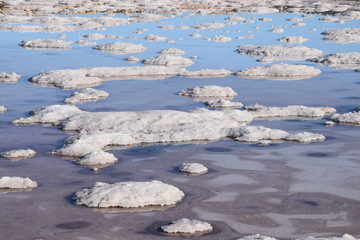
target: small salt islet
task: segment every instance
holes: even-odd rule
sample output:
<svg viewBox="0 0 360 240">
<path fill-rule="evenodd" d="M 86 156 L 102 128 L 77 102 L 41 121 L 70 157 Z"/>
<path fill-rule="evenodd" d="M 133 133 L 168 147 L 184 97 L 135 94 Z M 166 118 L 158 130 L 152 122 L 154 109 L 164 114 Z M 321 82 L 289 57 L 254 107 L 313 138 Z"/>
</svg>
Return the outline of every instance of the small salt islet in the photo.
<svg viewBox="0 0 360 240">
<path fill-rule="evenodd" d="M 20 160 L 30 158 L 36 155 L 36 153 L 34 150 L 30 149 L 15 149 L 17 150 L 12 150 L 0 153 L 0 157 L 2 157 L 9 160 Z"/>
</svg>

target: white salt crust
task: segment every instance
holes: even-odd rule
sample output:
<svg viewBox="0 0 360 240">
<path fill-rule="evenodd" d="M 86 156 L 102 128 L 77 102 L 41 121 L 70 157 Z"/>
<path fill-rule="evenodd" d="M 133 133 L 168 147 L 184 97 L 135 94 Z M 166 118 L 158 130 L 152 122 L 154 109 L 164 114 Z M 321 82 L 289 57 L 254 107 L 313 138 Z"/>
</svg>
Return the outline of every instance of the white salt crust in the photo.
<svg viewBox="0 0 360 240">
<path fill-rule="evenodd" d="M 131 208 L 135 208 L 151 206 L 162 206 L 173 205 L 182 200 L 185 195 L 181 190 L 171 185 L 154 180 L 155 181 L 143 182 L 117 182 L 112 184 L 100 182 L 96 182 L 92 188 L 88 189 L 83 189 L 75 194 L 74 199 L 77 205 L 84 205 L 88 207 L 92 207 L 105 208 L 110 207 Z"/>
<path fill-rule="evenodd" d="M 7 111 L 7 108 L 5 106 L 1 106 L 0 104 L 0 113 L 3 113 Z"/>
<path fill-rule="evenodd" d="M 231 41 L 231 37 L 227 37 L 222 35 L 219 35 L 217 36 L 204 38 L 203 40 L 207 41 L 211 41 L 220 43 L 224 43 L 230 41 Z"/>
<path fill-rule="evenodd" d="M 164 49 L 159 51 L 158 53 L 161 54 L 178 55 L 184 55 L 185 53 L 186 52 L 180 49 L 174 48 L 167 48 L 169 49 Z"/>
<path fill-rule="evenodd" d="M 341 237 L 317 237 L 319 238 L 314 237 L 310 237 L 298 238 L 294 240 L 358 240 L 358 238 L 356 238 L 348 234 L 345 234 Z M 264 236 L 259 234 L 256 234 L 254 235 L 245 236 L 243 237 L 236 240 L 276 240 L 278 239 L 266 236 Z"/>
<path fill-rule="evenodd" d="M 107 98 L 109 95 L 106 91 L 94 89 L 92 88 L 86 88 L 75 92 L 64 100 L 64 103 L 71 104 L 77 104 L 87 102 L 98 101 L 96 100 Z"/>
<path fill-rule="evenodd" d="M 224 69 L 199 69 L 201 70 L 192 71 L 186 70 L 182 71 L 177 75 L 179 76 L 189 78 L 202 78 L 219 77 L 224 77 L 228 76 L 232 74 L 233 73 L 229 71 Z"/>
<path fill-rule="evenodd" d="M 90 166 L 97 165 L 109 165 L 117 162 L 118 160 L 113 154 L 102 151 L 97 151 L 87 154 L 79 160 L 76 163 L 80 165 Z"/>
<path fill-rule="evenodd" d="M 333 114 L 329 119 L 335 122 L 351 124 L 354 124 L 359 125 L 360 123 L 360 112 L 358 111 L 353 111 L 355 112 L 351 112 L 340 114 Z"/>
<path fill-rule="evenodd" d="M 180 167 L 179 168 L 180 171 L 186 173 L 190 174 L 194 174 L 198 175 L 206 173 L 209 170 L 203 164 L 197 163 L 182 163 Z"/>
<path fill-rule="evenodd" d="M 212 85 L 208 85 L 206 86 L 197 86 L 180 91 L 178 94 L 182 96 L 195 97 L 195 98 L 200 97 L 215 97 L 220 99 L 223 98 L 232 98 L 236 96 L 237 96 L 237 94 L 234 90 L 229 87 L 223 87 Z"/>
<path fill-rule="evenodd" d="M 360 53 L 358 52 L 348 52 L 346 53 L 338 53 L 330 54 L 325 56 L 321 56 L 314 58 L 307 59 L 307 61 L 311 61 L 317 63 L 319 63 L 325 65 L 329 67 L 341 69 L 355 69 L 359 68 L 360 62 Z"/>
<path fill-rule="evenodd" d="M 166 37 L 154 35 L 147 35 L 149 36 L 145 36 L 144 39 L 148 41 L 155 42 L 165 41 L 166 39 Z"/>
<path fill-rule="evenodd" d="M 92 40 L 110 39 L 112 39 L 116 37 L 115 35 L 108 34 L 104 35 L 106 34 L 93 33 L 91 34 L 87 34 L 81 37 L 86 38 Z"/>
<path fill-rule="evenodd" d="M 140 61 L 140 59 L 133 56 L 129 56 L 123 59 L 128 62 L 133 63 Z"/>
<path fill-rule="evenodd" d="M 83 46 L 91 46 L 96 45 L 96 42 L 92 41 L 80 40 L 74 43 L 78 44 L 76 45 Z"/>
<path fill-rule="evenodd" d="M 4 176 L 0 178 L 0 189 L 22 189 L 33 188 L 37 187 L 37 183 L 29 178 L 15 177 Z"/>
<path fill-rule="evenodd" d="M 210 232 L 213 230 L 212 225 L 208 223 L 203 221 L 195 220 L 190 220 L 186 218 L 182 218 L 182 219 L 177 220 L 167 225 L 161 227 L 162 230 L 166 233 L 170 233 L 174 234 L 179 233 L 194 234 L 204 232 Z"/>
<path fill-rule="evenodd" d="M 199 38 L 203 35 L 201 35 L 197 33 L 191 33 L 193 34 L 189 34 L 188 36 L 194 38 Z"/>
<path fill-rule="evenodd" d="M 301 44 L 309 40 L 308 38 L 305 38 L 301 36 L 288 36 L 284 37 L 277 39 L 277 41 L 290 44 Z"/>
<path fill-rule="evenodd" d="M 143 64 L 148 65 L 157 65 L 168 66 L 185 67 L 194 64 L 194 62 L 189 59 L 180 56 L 172 55 L 159 55 L 161 56 L 146 58 L 143 62 Z"/>
<path fill-rule="evenodd" d="M 270 32 L 280 34 L 284 32 L 284 29 L 282 28 L 276 28 L 268 30 Z"/>
<path fill-rule="evenodd" d="M 12 159 L 18 159 L 16 160 L 30 158 L 36 155 L 36 152 L 34 150 L 30 149 L 19 149 L 17 150 L 13 150 L 0 153 L 0 156 L 7 159 L 11 160 Z"/>
<path fill-rule="evenodd" d="M 220 22 L 210 22 L 212 23 L 207 23 L 199 24 L 192 26 L 192 28 L 197 29 L 203 29 L 201 30 L 208 29 L 217 29 L 225 27 L 226 25 Z"/>
<path fill-rule="evenodd" d="M 71 49 L 71 47 L 69 45 L 73 43 L 72 41 L 57 40 L 51 39 L 35 39 L 33 40 L 23 40 L 20 44 L 19 42 L 19 46 L 29 49 L 49 49 L 64 50 Z"/>
<path fill-rule="evenodd" d="M 233 102 L 229 100 L 225 100 L 221 99 L 222 100 L 210 100 L 205 103 L 208 107 L 215 108 L 215 109 L 218 108 L 222 109 L 223 108 L 242 108 L 243 106 L 244 105 L 240 102 Z"/>
<path fill-rule="evenodd" d="M 310 78 L 318 75 L 322 72 L 318 69 L 310 66 L 302 65 L 293 65 L 281 63 L 280 64 L 276 64 L 264 66 L 258 66 L 242 70 L 235 75 L 243 78 L 258 79 L 262 78 L 270 80 L 298 80 Z"/>
<path fill-rule="evenodd" d="M 270 62 L 282 60 L 303 60 L 321 55 L 324 53 L 320 50 L 303 46 L 283 45 L 267 45 L 263 46 L 247 45 L 240 45 L 236 51 L 240 54 L 258 58 L 261 62 Z"/>
<path fill-rule="evenodd" d="M 12 74 L 8 73 L 2 72 L 0 74 L 0 83 L 16 83 L 19 78 L 21 78 L 21 75 L 19 75 L 15 73 L 10 73 Z"/>
<path fill-rule="evenodd" d="M 134 53 L 139 53 L 145 51 L 146 49 L 143 45 L 139 44 L 128 43 L 122 42 L 113 42 L 109 43 L 98 45 L 92 48 L 94 49 L 108 53 L 118 55 Z"/>
<path fill-rule="evenodd" d="M 324 35 L 324 36 L 323 40 L 328 41 L 345 44 L 352 43 L 360 43 L 360 28 L 345 28 L 341 29 L 333 30 L 323 32 L 320 34 Z"/>
</svg>

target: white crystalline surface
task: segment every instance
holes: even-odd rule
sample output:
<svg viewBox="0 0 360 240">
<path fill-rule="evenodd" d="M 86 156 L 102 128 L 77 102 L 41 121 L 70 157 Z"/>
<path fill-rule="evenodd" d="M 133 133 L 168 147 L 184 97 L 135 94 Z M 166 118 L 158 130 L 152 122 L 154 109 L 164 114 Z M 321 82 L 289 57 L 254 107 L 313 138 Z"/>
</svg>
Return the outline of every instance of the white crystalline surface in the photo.
<svg viewBox="0 0 360 240">
<path fill-rule="evenodd" d="M 276 33 L 279 34 L 284 32 L 284 29 L 282 28 L 276 28 L 268 30 L 270 32 Z"/>
<path fill-rule="evenodd" d="M 225 27 L 226 25 L 220 22 L 214 22 L 210 23 L 207 23 L 199 24 L 192 26 L 192 28 L 197 29 L 217 29 Z"/>
<path fill-rule="evenodd" d="M 179 92 L 179 95 L 183 96 L 196 97 L 210 97 L 227 98 L 231 97 L 232 98 L 236 96 L 237 96 L 237 94 L 234 90 L 229 87 L 224 87 L 213 85 L 208 85 L 204 86 L 197 86 L 183 90 Z"/>
<path fill-rule="evenodd" d="M 348 52 L 346 53 L 337 53 L 331 54 L 324 56 L 320 56 L 315 58 L 307 59 L 309 61 L 326 65 L 327 66 L 334 68 L 345 69 L 355 69 L 359 68 L 360 64 L 360 53 L 358 52 Z"/>
<path fill-rule="evenodd" d="M 194 38 L 199 38 L 203 35 L 201 35 L 197 33 L 191 33 L 193 34 L 189 34 L 188 36 Z"/>
<path fill-rule="evenodd" d="M 133 63 L 140 61 L 140 59 L 133 56 L 129 56 L 123 59 L 125 60 L 125 61 Z"/>
<path fill-rule="evenodd" d="M 229 100 L 225 100 L 221 99 L 222 100 L 210 100 L 205 103 L 208 106 L 212 108 L 242 108 L 243 106 L 243 104 L 239 102 L 233 102 Z"/>
<path fill-rule="evenodd" d="M 15 177 L 14 177 L 5 176 L 0 178 L 0 189 L 22 189 L 33 188 L 37 187 L 37 183 L 29 178 Z"/>
<path fill-rule="evenodd" d="M 282 42 L 284 43 L 293 44 L 301 44 L 309 40 L 308 38 L 305 38 L 301 36 L 285 36 L 287 37 L 283 37 L 276 40 Z"/>
<path fill-rule="evenodd" d="M 324 35 L 324 36 L 323 40 L 328 41 L 330 41 L 344 44 L 353 43 L 360 43 L 360 28 L 344 28 L 342 29 L 332 30 L 323 32 L 320 34 Z"/>
<path fill-rule="evenodd" d="M 181 50 L 182 49 L 172 48 L 167 48 L 169 49 L 164 49 L 159 51 L 158 53 L 161 54 L 178 55 L 182 55 L 185 54 L 185 51 Z"/>
<path fill-rule="evenodd" d="M 194 71 L 185 70 L 180 73 L 179 72 L 179 76 L 190 78 L 200 78 L 219 77 L 224 77 L 230 75 L 232 72 L 229 71 L 224 69 L 202 69 Z"/>
<path fill-rule="evenodd" d="M 122 42 L 113 42 L 109 43 L 98 45 L 92 48 L 94 49 L 105 52 L 118 55 L 122 54 L 139 53 L 145 51 L 146 49 L 143 45 L 139 44 L 128 43 Z"/>
<path fill-rule="evenodd" d="M 13 150 L 5 152 L 0 153 L 0 156 L 7 159 L 21 159 L 30 158 L 34 156 L 35 156 L 36 152 L 34 150 L 30 149 L 19 149 L 17 150 Z"/>
<path fill-rule="evenodd" d="M 260 61 L 264 61 L 269 62 L 281 60 L 304 60 L 312 57 L 316 57 L 324 53 L 320 50 L 303 46 L 283 45 L 267 45 L 263 46 L 247 45 L 240 45 L 236 51 L 240 54 L 258 58 Z"/>
<path fill-rule="evenodd" d="M 68 46 L 73 42 L 71 41 L 58 40 L 50 39 L 36 39 L 32 40 L 23 40 L 20 44 L 19 42 L 19 46 L 30 49 L 59 49 L 57 50 L 65 49 L 69 49 L 72 47 Z"/>
<path fill-rule="evenodd" d="M 75 104 L 93 101 L 96 101 L 100 99 L 106 98 L 110 95 L 108 93 L 102 90 L 99 90 L 90 88 L 86 88 L 79 91 L 74 92 L 72 95 L 64 100 L 64 103 L 71 104 Z"/>
<path fill-rule="evenodd" d="M 293 65 L 281 63 L 279 64 L 270 65 L 264 66 L 258 66 L 250 68 L 247 68 L 235 74 L 239 77 L 255 79 L 265 78 L 271 80 L 297 80 L 309 78 L 319 75 L 322 72 L 318 69 L 310 66 L 302 65 Z"/>
<path fill-rule="evenodd" d="M 3 72 L 1 73 L 0 74 L 0 82 L 5 83 L 16 83 L 19 78 L 21 78 L 21 75 L 19 75 L 15 73 L 10 73 L 12 74 Z"/>
<path fill-rule="evenodd" d="M 84 205 L 88 207 L 97 207 L 104 208 L 109 207 L 134 208 L 152 206 L 162 206 L 173 205 L 182 200 L 185 194 L 179 189 L 171 185 L 154 180 L 155 181 L 143 182 L 117 182 L 112 184 L 100 182 L 95 183 L 93 187 L 89 189 L 83 189 L 75 194 L 74 199 L 77 205 Z"/>
<path fill-rule="evenodd" d="M 219 35 L 217 36 L 204 38 L 205 41 L 212 41 L 220 43 L 222 43 L 226 42 L 231 41 L 231 37 L 227 37 L 222 35 Z"/>
<path fill-rule="evenodd" d="M 116 36 L 109 34 L 105 34 L 94 33 L 90 34 L 87 34 L 82 37 L 85 38 L 92 40 L 110 39 L 116 38 L 114 37 Z"/>
<path fill-rule="evenodd" d="M 212 228 L 211 224 L 208 223 L 203 221 L 195 220 L 190 220 L 186 218 L 182 218 L 184 219 L 177 220 L 172 222 L 171 224 L 163 226 L 161 228 L 164 232 L 169 233 L 186 233 L 193 234 L 203 232 L 211 232 L 213 228 Z"/>
<path fill-rule="evenodd" d="M 166 39 L 166 37 L 154 35 L 149 35 L 144 37 L 145 40 L 154 42 L 165 41 Z"/>
<path fill-rule="evenodd" d="M 311 237 L 298 238 L 295 240 L 358 240 L 358 238 L 356 238 L 348 234 L 345 234 L 341 237 L 315 237 L 309 236 Z M 278 239 L 266 236 L 264 236 L 259 234 L 256 234 L 254 235 L 245 236 L 243 237 L 236 240 L 276 240 Z"/>
<path fill-rule="evenodd" d="M 329 119 L 336 122 L 342 123 L 355 124 L 359 125 L 360 123 L 360 112 L 358 111 L 353 111 L 355 112 L 351 112 L 340 114 L 333 114 Z"/>
<path fill-rule="evenodd" d="M 80 40 L 74 43 L 78 44 L 76 45 L 83 46 L 91 46 L 96 45 L 96 42 L 83 40 Z"/>
<path fill-rule="evenodd" d="M 148 58 L 143 61 L 143 64 L 150 65 L 155 65 L 172 66 L 183 67 L 191 65 L 195 63 L 189 59 L 180 56 L 172 55 L 160 55 L 160 56 Z"/>
<path fill-rule="evenodd" d="M 7 111 L 7 108 L 5 106 L 1 106 L 0 104 L 0 113 L 3 113 Z"/>
<path fill-rule="evenodd" d="M 113 154 L 102 151 L 96 151 L 85 155 L 84 157 L 77 161 L 77 164 L 82 165 L 90 165 L 88 166 L 95 165 L 103 165 L 112 164 L 118 161 L 118 160 Z"/>
<path fill-rule="evenodd" d="M 182 173 L 183 172 L 191 174 L 203 174 L 207 172 L 208 170 L 203 164 L 195 163 L 182 163 L 179 169 Z"/>
</svg>

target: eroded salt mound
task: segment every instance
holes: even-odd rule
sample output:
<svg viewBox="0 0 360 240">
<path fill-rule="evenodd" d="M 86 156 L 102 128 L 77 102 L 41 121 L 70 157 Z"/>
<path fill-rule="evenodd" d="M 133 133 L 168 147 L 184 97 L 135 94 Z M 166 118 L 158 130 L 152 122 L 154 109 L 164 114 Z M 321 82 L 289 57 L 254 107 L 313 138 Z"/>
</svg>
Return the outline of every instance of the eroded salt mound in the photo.
<svg viewBox="0 0 360 240">
<path fill-rule="evenodd" d="M 226 25 L 220 22 L 210 22 L 212 23 L 207 23 L 199 24 L 192 26 L 192 28 L 197 29 L 217 29 L 225 27 Z"/>
<path fill-rule="evenodd" d="M 37 183 L 29 178 L 15 177 L 14 177 L 5 176 L 0 178 L 0 189 L 22 189 L 33 188 L 37 187 Z"/>
<path fill-rule="evenodd" d="M 159 51 L 158 53 L 161 54 L 178 55 L 182 55 L 185 54 L 185 51 L 181 50 L 182 49 L 172 48 L 167 48 L 169 49 L 164 49 Z"/>
<path fill-rule="evenodd" d="M 112 54 L 119 55 L 123 54 L 138 53 L 145 51 L 146 49 L 143 45 L 139 44 L 128 43 L 122 42 L 113 42 L 109 43 L 98 45 L 92 48 L 94 49 Z"/>
<path fill-rule="evenodd" d="M 78 205 L 84 205 L 88 207 L 98 207 L 102 208 L 110 207 L 131 208 L 135 208 L 151 206 L 162 206 L 173 205 L 182 200 L 185 195 L 181 190 L 171 185 L 154 180 L 149 182 L 117 182 L 112 184 L 100 182 L 95 183 L 93 187 L 89 189 L 84 189 L 76 193 L 74 197 L 75 203 Z"/>
<path fill-rule="evenodd" d="M 86 88 L 79 91 L 74 92 L 73 94 L 64 100 L 64 103 L 71 104 L 77 104 L 86 102 L 97 101 L 97 100 L 106 98 L 110 95 L 108 93 L 102 90 L 99 90 L 90 88 Z"/>
<path fill-rule="evenodd" d="M 301 44 L 309 40 L 308 38 L 305 38 L 301 36 L 285 36 L 287 37 L 283 37 L 276 40 L 282 42 L 284 43 L 293 44 Z"/>
<path fill-rule="evenodd" d="M 110 39 L 112 39 L 116 37 L 116 36 L 109 34 L 105 34 L 94 33 L 90 34 L 87 34 L 82 37 L 85 38 L 92 40 Z"/>
<path fill-rule="evenodd" d="M 51 39 L 35 39 L 33 40 L 23 40 L 20 44 L 19 42 L 19 46 L 29 49 L 50 49 L 63 50 L 72 48 L 68 45 L 72 44 L 72 41 L 57 40 Z"/>
<path fill-rule="evenodd" d="M 219 35 L 217 36 L 204 38 L 203 40 L 207 41 L 211 41 L 220 43 L 224 43 L 230 41 L 231 41 L 231 37 L 227 37 L 222 35 Z"/>
<path fill-rule="evenodd" d="M 310 66 L 302 65 L 293 65 L 281 63 L 279 64 L 270 65 L 264 66 L 258 66 L 242 70 L 235 75 L 242 78 L 258 79 L 279 80 L 297 80 L 310 78 L 318 75 L 322 72 L 318 69 Z"/>
<path fill-rule="evenodd" d="M 83 46 L 91 46 L 96 45 L 96 42 L 83 40 L 80 40 L 74 43 L 78 44 L 76 45 Z"/>
<path fill-rule="evenodd" d="M 160 56 L 148 58 L 143 61 L 143 64 L 150 65 L 155 65 L 172 66 L 183 67 L 191 65 L 195 63 L 189 59 L 180 56 L 170 55 L 160 55 Z"/>
<path fill-rule="evenodd" d="M 197 220 L 190 220 L 186 218 L 185 218 L 178 220 L 174 221 L 168 225 L 162 226 L 161 228 L 165 233 L 176 234 L 186 234 L 187 236 L 196 234 L 198 237 L 198 234 L 211 232 L 214 228 L 209 223 Z"/>
<path fill-rule="evenodd" d="M 360 64 L 360 53 L 358 52 L 349 52 L 347 53 L 337 53 L 331 54 L 324 56 L 320 56 L 315 58 L 307 59 L 307 61 L 311 61 L 317 63 L 319 63 L 325 65 L 329 67 L 340 69 L 355 69 L 359 68 Z"/>
<path fill-rule="evenodd" d="M 280 34 L 284 32 L 284 29 L 282 28 L 274 28 L 267 31 L 275 33 Z"/>
<path fill-rule="evenodd" d="M 208 85 L 204 86 L 197 86 L 180 91 L 178 94 L 182 96 L 185 96 L 197 98 L 208 97 L 221 99 L 224 98 L 232 98 L 236 96 L 237 96 L 237 94 L 234 90 L 229 87 L 223 87 L 212 85 Z"/>
<path fill-rule="evenodd" d="M 358 240 L 358 238 L 356 238 L 348 234 L 345 234 L 341 237 L 320 237 L 318 238 L 310 236 L 311 237 L 298 238 L 295 240 Z M 256 234 L 254 235 L 245 236 L 243 237 L 236 240 L 276 240 L 278 239 L 266 236 L 264 236 L 259 234 Z"/>
<path fill-rule="evenodd" d="M 19 75 L 15 73 L 10 73 L 12 74 L 3 72 L 1 73 L 0 74 L 0 82 L 5 83 L 16 83 L 19 78 L 21 78 L 21 75 Z"/>
<path fill-rule="evenodd" d="M 133 63 L 140 61 L 140 59 L 133 56 L 129 56 L 123 59 L 128 62 Z"/>
<path fill-rule="evenodd" d="M 316 57 L 322 55 L 322 51 L 317 49 L 305 47 L 306 46 L 272 45 L 259 46 L 251 45 L 240 45 L 236 51 L 240 54 L 258 58 L 260 62 L 261 61 L 266 62 L 270 62 L 282 60 L 304 60 L 312 57 Z"/>
<path fill-rule="evenodd" d="M 324 37 L 323 40 L 328 41 L 330 41 L 344 44 L 353 43 L 360 43 L 360 28 L 343 28 L 345 29 L 340 29 L 327 31 L 320 33 L 325 36 Z"/>
<path fill-rule="evenodd" d="M 12 160 L 18 160 L 23 159 L 30 158 L 36 155 L 36 153 L 34 150 L 30 149 L 19 149 L 17 150 L 13 150 L 0 153 L 0 156 L 7 159 Z"/>
<path fill-rule="evenodd" d="M 78 159 L 77 164 L 82 165 L 88 166 L 101 165 L 109 165 L 117 162 L 118 160 L 113 154 L 102 151 L 96 151 L 88 154 L 87 154 L 79 160 Z"/>
<path fill-rule="evenodd" d="M 212 108 L 242 108 L 243 106 L 243 104 L 239 102 L 233 102 L 229 100 L 225 100 L 221 99 L 222 100 L 210 100 L 205 103 L 208 106 Z"/>
<path fill-rule="evenodd" d="M 195 163 L 183 163 L 179 168 L 180 171 L 185 173 L 190 174 L 198 175 L 206 173 L 209 170 L 203 164 Z"/>
<path fill-rule="evenodd" d="M 3 113 L 7 111 L 7 108 L 5 106 L 1 106 L 0 104 L 0 113 Z"/>
<path fill-rule="evenodd" d="M 351 124 L 354 124 L 359 125 L 360 123 L 360 112 L 358 111 L 353 111 L 355 112 L 351 112 L 340 114 L 333 114 L 329 119 L 335 122 Z"/>
<path fill-rule="evenodd" d="M 201 78 L 218 77 L 224 77 L 229 75 L 233 73 L 229 71 L 224 69 L 201 69 L 199 70 L 193 71 L 185 70 L 178 74 L 178 75 L 182 77 L 193 78 Z"/>
<path fill-rule="evenodd" d="M 145 40 L 154 42 L 165 41 L 166 39 L 166 37 L 154 35 L 149 35 L 144 37 Z"/>
</svg>

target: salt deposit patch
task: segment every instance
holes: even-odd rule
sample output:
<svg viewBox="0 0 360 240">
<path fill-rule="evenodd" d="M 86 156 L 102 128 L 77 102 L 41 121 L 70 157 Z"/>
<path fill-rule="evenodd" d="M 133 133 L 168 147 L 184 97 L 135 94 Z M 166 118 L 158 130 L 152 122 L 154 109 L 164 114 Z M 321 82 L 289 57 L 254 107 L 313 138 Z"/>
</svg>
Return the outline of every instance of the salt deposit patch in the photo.
<svg viewBox="0 0 360 240">
<path fill-rule="evenodd" d="M 37 187 L 37 183 L 29 178 L 15 177 L 14 177 L 5 176 L 0 178 L 0 189 L 22 189 L 33 188 Z"/>
<path fill-rule="evenodd" d="M 72 95 L 64 100 L 64 103 L 71 104 L 77 104 L 86 102 L 97 101 L 97 100 L 106 98 L 110 95 L 107 92 L 90 88 L 86 88 L 79 91 L 74 92 Z"/>
<path fill-rule="evenodd" d="M 110 207 L 131 208 L 135 208 L 151 206 L 160 206 L 173 205 L 182 200 L 185 195 L 181 190 L 171 185 L 154 180 L 155 181 L 143 182 L 117 182 L 112 184 L 100 182 L 95 183 L 93 187 L 88 189 L 84 189 L 76 193 L 74 197 L 75 203 L 78 205 L 84 205 L 88 207 L 94 207 L 105 208 Z"/>
<path fill-rule="evenodd" d="M 360 53 L 358 52 L 350 52 L 346 53 L 338 53 L 330 54 L 325 56 L 321 56 L 314 58 L 307 59 L 307 61 L 311 61 L 313 62 L 322 64 L 332 68 L 345 69 L 355 69 L 359 68 L 360 64 Z"/>
<path fill-rule="evenodd" d="M 183 163 L 179 168 L 180 171 L 189 174 L 198 175 L 206 173 L 208 170 L 203 164 L 197 163 Z"/>
<path fill-rule="evenodd" d="M 266 62 L 270 62 L 282 60 L 304 60 L 308 58 L 315 57 L 322 55 L 322 51 L 317 49 L 305 47 L 306 46 L 299 46 L 277 45 L 267 45 L 263 46 L 247 45 L 240 45 L 236 51 L 240 54 L 258 58 L 260 62 L 261 61 Z"/>
<path fill-rule="evenodd" d="M 139 44 L 128 43 L 122 42 L 113 42 L 109 43 L 98 45 L 92 48 L 94 49 L 112 54 L 119 55 L 123 54 L 138 53 L 145 51 L 146 49 L 143 45 Z"/>
<path fill-rule="evenodd" d="M 329 119 L 335 122 L 351 124 L 354 124 L 359 125 L 360 123 L 360 112 L 358 111 L 353 111 L 355 112 L 351 112 L 340 114 L 333 114 Z"/>
<path fill-rule="evenodd" d="M 0 104 L 0 113 L 3 113 L 7 111 L 7 108 L 5 106 L 1 106 Z"/>
<path fill-rule="evenodd" d="M 238 11 L 242 13 L 257 14 L 263 14 L 274 13 L 278 13 L 279 11 L 278 9 L 264 6 L 258 6 L 254 7 L 246 7 L 238 9 Z"/>
<path fill-rule="evenodd" d="M 34 150 L 30 149 L 19 149 L 17 150 L 13 150 L 0 153 L 0 156 L 6 159 L 13 160 L 18 160 L 23 159 L 30 158 L 36 155 L 36 153 Z"/>
<path fill-rule="evenodd" d="M 118 160 L 113 154 L 102 151 L 96 151 L 88 154 L 87 154 L 79 160 L 78 159 L 77 164 L 82 165 L 88 166 L 101 165 L 109 165 L 117 162 Z"/>
<path fill-rule="evenodd" d="M 241 71 L 236 73 L 236 76 L 243 78 L 260 79 L 264 78 L 270 80 L 298 80 L 310 78 L 318 75 L 322 72 L 318 69 L 310 66 L 302 65 L 293 65 L 281 63 L 279 64 L 270 65 L 264 66 L 258 66 L 250 68 L 247 68 Z"/>
<path fill-rule="evenodd" d="M 74 43 L 78 44 L 76 45 L 83 46 L 91 46 L 96 45 L 96 42 L 83 40 L 80 40 Z"/>
<path fill-rule="evenodd" d="M 169 49 L 164 49 L 159 51 L 158 53 L 161 54 L 178 55 L 182 55 L 185 54 L 185 51 L 181 50 L 182 49 L 172 48 L 167 48 Z"/>
<path fill-rule="evenodd" d="M 148 58 L 143 61 L 143 64 L 150 65 L 155 65 L 172 66 L 183 67 L 191 65 L 195 63 L 189 59 L 180 56 L 170 55 L 160 55 L 160 56 Z"/>
<path fill-rule="evenodd" d="M 15 73 L 10 73 L 12 74 L 3 72 L 1 73 L 0 74 L 0 82 L 3 83 L 16 83 L 19 78 L 21 78 L 21 75 L 19 75 Z"/>
<path fill-rule="evenodd" d="M 178 94 L 182 96 L 186 96 L 194 98 L 205 98 L 207 97 L 221 99 L 232 98 L 236 96 L 237 96 L 237 94 L 234 90 L 229 87 L 223 87 L 212 85 L 209 85 L 205 86 L 197 86 L 180 91 Z"/>
<path fill-rule="evenodd" d="M 348 234 L 345 234 L 341 237 L 313 237 L 311 236 L 302 238 L 298 238 L 295 240 L 358 240 L 358 238 L 356 238 Z M 243 237 L 236 240 L 278 240 L 275 238 L 257 234 L 254 235 L 245 236 Z"/>
<path fill-rule="evenodd" d="M 106 34 L 93 33 L 91 34 L 87 34 L 82 37 L 85 38 L 92 40 L 110 39 L 112 39 L 116 37 L 115 35 L 108 34 L 104 35 Z"/>
<path fill-rule="evenodd" d="M 224 43 L 230 41 L 231 41 L 231 37 L 227 37 L 222 35 L 219 35 L 217 36 L 204 38 L 203 40 L 207 41 L 211 41 L 220 43 Z"/>
<path fill-rule="evenodd" d="M 284 29 L 282 28 L 274 28 L 267 31 L 275 33 L 280 34 L 284 32 Z"/>
<path fill-rule="evenodd" d="M 140 61 L 140 59 L 133 56 L 129 56 L 123 59 L 128 62 L 133 63 Z"/>
<path fill-rule="evenodd" d="M 172 234 L 181 235 L 185 234 L 185 236 L 191 236 L 195 235 L 198 236 L 205 233 L 211 232 L 213 228 L 212 227 L 209 223 L 197 220 L 190 220 L 186 218 L 182 218 L 182 219 L 174 221 L 168 225 L 162 226 L 161 229 L 166 233 Z"/>
<path fill-rule="evenodd" d="M 155 42 L 165 41 L 166 39 L 166 37 L 154 35 L 147 35 L 149 36 L 145 36 L 144 39 L 148 41 Z"/>
<path fill-rule="evenodd" d="M 193 34 L 189 34 L 188 36 L 194 38 L 199 38 L 203 35 L 201 35 L 197 33 L 191 33 Z"/>
<path fill-rule="evenodd" d="M 51 39 L 35 39 L 33 40 L 23 40 L 20 44 L 19 42 L 19 46 L 29 49 L 50 49 L 63 50 L 70 49 L 72 48 L 68 45 L 72 44 L 72 41 L 57 40 Z"/>
<path fill-rule="evenodd" d="M 305 38 L 301 36 L 288 36 L 284 37 L 277 39 L 277 41 L 290 44 L 301 44 L 309 40 L 308 38 Z"/>
<path fill-rule="evenodd" d="M 222 100 L 210 100 L 205 103 L 208 107 L 215 108 L 215 109 L 218 108 L 242 108 L 243 106 L 244 105 L 240 102 L 234 102 L 229 100 L 225 100 L 221 99 Z"/>
<path fill-rule="evenodd" d="M 224 69 L 202 69 L 194 71 L 190 71 L 185 69 L 185 70 L 178 74 L 182 77 L 193 78 L 202 78 L 219 77 L 224 77 L 229 76 L 232 72 L 229 71 Z"/>
<path fill-rule="evenodd" d="M 214 22 L 210 23 L 207 23 L 199 24 L 192 26 L 192 28 L 197 29 L 217 29 L 225 27 L 226 25 L 220 22 Z"/>
<path fill-rule="evenodd" d="M 324 37 L 323 40 L 328 41 L 330 41 L 344 44 L 353 43 L 360 43 L 360 28 L 343 28 L 345 29 L 340 29 L 327 31 L 320 33 L 325 36 Z"/>
</svg>

